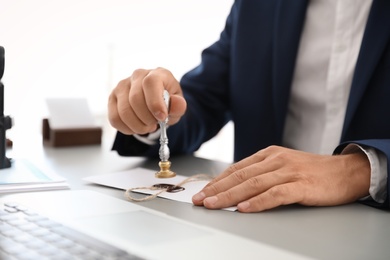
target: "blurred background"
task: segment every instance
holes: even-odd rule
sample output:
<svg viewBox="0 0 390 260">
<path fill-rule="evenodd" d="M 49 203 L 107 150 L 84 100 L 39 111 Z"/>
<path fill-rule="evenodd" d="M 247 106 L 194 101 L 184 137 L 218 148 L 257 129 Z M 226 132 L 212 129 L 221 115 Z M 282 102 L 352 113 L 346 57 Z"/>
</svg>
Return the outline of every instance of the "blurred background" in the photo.
<svg viewBox="0 0 390 260">
<path fill-rule="evenodd" d="M 0 0 L 0 45 L 5 48 L 5 70 L 3 80 L 5 87 L 5 115 L 10 115 L 14 121 L 14 127 L 7 131 L 7 135 L 14 143 L 40 137 L 42 118 L 47 117 L 46 98 L 86 98 L 93 114 L 104 127 L 104 139 L 113 140 L 115 131 L 107 122 L 107 97 L 119 80 L 128 77 L 136 68 L 147 68 L 164 67 L 172 71 L 177 79 L 200 62 L 201 51 L 218 39 L 234 0 L 61 0 Z M 203 157 L 228 162 L 233 160 L 233 126 L 229 123 L 217 137 L 202 146 L 196 155 Z"/>
</svg>

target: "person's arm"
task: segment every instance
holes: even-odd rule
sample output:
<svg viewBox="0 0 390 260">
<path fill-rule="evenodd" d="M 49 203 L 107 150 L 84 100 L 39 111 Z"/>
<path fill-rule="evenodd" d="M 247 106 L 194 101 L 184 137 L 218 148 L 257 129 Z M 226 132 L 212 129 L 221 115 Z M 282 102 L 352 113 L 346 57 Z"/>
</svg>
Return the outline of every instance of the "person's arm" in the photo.
<svg viewBox="0 0 390 260">
<path fill-rule="evenodd" d="M 335 154 L 339 154 L 347 150 L 347 148 L 354 144 L 359 145 L 365 151 L 367 155 L 370 160 L 371 170 L 370 194 L 373 200 L 363 200 L 360 202 L 376 207 L 390 208 L 390 200 L 389 193 L 390 187 L 389 178 L 390 168 L 389 164 L 390 154 L 390 140 L 386 139 L 370 139 L 372 140 L 367 140 L 347 142 L 342 144 L 335 149 Z"/>
<path fill-rule="evenodd" d="M 230 44 L 232 25 L 232 20 L 238 8 L 234 5 L 230 14 L 227 19 L 225 27 L 220 36 L 220 39 L 202 52 L 201 64 L 184 75 L 180 82 L 184 97 L 187 103 L 187 109 L 185 113 L 175 125 L 171 125 L 167 132 L 169 140 L 169 147 L 172 155 L 179 154 L 189 154 L 194 152 L 205 142 L 215 136 L 230 119 L 228 112 L 228 98 L 230 50 Z M 125 156 L 140 156 L 155 157 L 158 153 L 159 144 L 148 145 L 133 136 L 135 134 L 140 134 L 133 131 L 127 132 L 118 130 L 112 149 Z"/>
</svg>

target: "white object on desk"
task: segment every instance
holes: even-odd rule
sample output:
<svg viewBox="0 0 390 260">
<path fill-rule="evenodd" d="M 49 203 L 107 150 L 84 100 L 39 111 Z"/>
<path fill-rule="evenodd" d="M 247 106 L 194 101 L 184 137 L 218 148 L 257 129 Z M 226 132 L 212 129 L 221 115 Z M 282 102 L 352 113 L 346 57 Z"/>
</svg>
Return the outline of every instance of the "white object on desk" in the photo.
<svg viewBox="0 0 390 260">
<path fill-rule="evenodd" d="M 81 128 L 95 127 L 97 126 L 93 116 L 89 108 L 87 100 L 84 98 L 47 98 L 46 101 L 49 114 L 49 121 L 51 129 L 58 129 Z"/>
<path fill-rule="evenodd" d="M 187 176 L 176 175 L 175 177 L 163 179 L 157 178 L 155 176 L 155 171 L 143 168 L 137 168 L 126 171 L 123 171 L 104 175 L 92 176 L 84 178 L 83 180 L 97 184 L 110 187 L 126 190 L 130 188 L 143 187 L 150 187 L 157 184 L 171 184 L 176 185 L 188 178 Z M 164 192 L 158 195 L 158 197 L 164 198 L 181 202 L 192 203 L 192 196 L 201 190 L 209 181 L 203 180 L 189 182 L 182 185 L 185 189 L 181 191 L 172 193 L 168 192 Z M 136 192 L 147 194 L 156 194 L 160 190 L 140 189 L 136 190 Z M 237 207 L 229 207 L 224 210 L 235 211 Z"/>
<path fill-rule="evenodd" d="M 187 259 L 246 259 L 274 259 L 305 260 L 310 258 L 276 247 L 254 241 L 249 239 L 216 229 L 196 224 L 144 207 L 139 204 L 130 203 L 100 193 L 83 190 L 67 190 L 69 191 L 42 192 L 18 194 L 0 198 L 0 203 L 5 202 L 16 203 L 62 223 L 78 231 L 115 246 L 146 259 L 176 260 Z"/>
<path fill-rule="evenodd" d="M 69 188 L 68 184 L 65 179 L 59 176 L 48 170 L 36 165 L 29 161 L 25 159 L 14 159 L 10 168 L 0 170 L 0 193 L 19 192 L 31 191 L 48 190 L 67 189 Z"/>
</svg>

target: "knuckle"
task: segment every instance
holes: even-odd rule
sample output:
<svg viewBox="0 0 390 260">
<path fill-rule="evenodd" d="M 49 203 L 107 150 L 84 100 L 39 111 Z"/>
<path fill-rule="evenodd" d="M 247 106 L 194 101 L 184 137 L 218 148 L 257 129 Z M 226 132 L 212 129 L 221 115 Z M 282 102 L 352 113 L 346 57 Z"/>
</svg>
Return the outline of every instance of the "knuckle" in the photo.
<svg viewBox="0 0 390 260">
<path fill-rule="evenodd" d="M 134 78 L 139 77 L 137 76 L 143 75 L 148 72 L 146 71 L 148 70 L 143 69 L 139 69 L 141 68 L 134 70 L 132 76 Z"/>
<path fill-rule="evenodd" d="M 157 79 L 157 77 L 154 73 L 150 73 L 144 77 L 142 81 L 143 88 L 144 87 L 148 87 L 153 86 L 153 83 L 154 85 Z"/>
<path fill-rule="evenodd" d="M 157 67 L 157 68 L 149 73 L 151 75 L 153 75 L 160 79 L 162 81 L 170 81 L 168 80 L 174 78 L 174 77 L 171 71 L 162 67 Z"/>
<path fill-rule="evenodd" d="M 158 69 L 150 70 L 145 76 L 142 82 L 144 87 L 151 87 L 159 81 L 163 81 L 163 80 L 166 76 L 168 72 L 168 70 L 161 68 L 156 68 Z"/>
<path fill-rule="evenodd" d="M 162 67 L 158 67 L 154 70 L 157 72 L 160 72 L 166 74 L 166 73 L 170 73 L 169 70 L 165 69 L 167 68 Z"/>
<path fill-rule="evenodd" d="M 118 90 L 118 89 L 122 88 L 126 85 L 129 80 L 129 78 L 125 78 L 127 79 L 123 79 L 119 81 L 114 91 Z"/>
<path fill-rule="evenodd" d="M 275 145 L 271 145 L 269 146 L 264 149 L 262 150 L 266 152 L 272 153 L 278 150 L 279 148 L 279 147 Z"/>
<path fill-rule="evenodd" d="M 251 189 L 256 189 L 262 186 L 262 182 L 260 181 L 259 177 L 252 177 L 254 178 L 249 178 L 247 181 L 247 183 Z"/>
<path fill-rule="evenodd" d="M 144 98 L 143 93 L 140 91 L 131 91 L 129 94 L 129 103 L 132 104 L 136 104 L 141 103 Z"/>
<path fill-rule="evenodd" d="M 216 194 L 220 193 L 220 191 L 215 184 L 213 184 L 207 187 L 207 192 L 208 190 L 207 194 Z"/>
<path fill-rule="evenodd" d="M 126 92 L 129 87 L 129 80 L 127 79 L 122 79 L 122 80 L 118 82 L 117 86 L 112 90 L 109 96 L 109 101 L 114 100 L 115 100 L 124 93 Z"/>
<path fill-rule="evenodd" d="M 264 153 L 263 155 L 262 151 L 259 151 L 254 154 L 253 155 L 254 160 L 257 162 L 259 162 L 263 160 L 264 158 Z"/>
<path fill-rule="evenodd" d="M 214 194 L 215 194 L 219 193 L 219 189 L 217 188 L 215 184 L 212 185 L 208 187 Z"/>
<path fill-rule="evenodd" d="M 243 168 L 242 170 L 236 171 L 231 174 L 232 177 L 239 183 L 241 183 L 247 180 L 248 178 L 248 174 Z"/>
<path fill-rule="evenodd" d="M 287 195 L 286 192 L 287 194 L 286 188 L 285 190 L 284 186 L 274 186 L 268 190 L 268 194 L 271 198 L 273 201 L 277 201 L 280 202 L 283 197 Z"/>
<path fill-rule="evenodd" d="M 277 156 L 282 156 L 288 154 L 288 150 L 287 148 L 275 145 L 271 145 L 262 150 L 260 151 L 263 151 L 267 154 Z"/>
<path fill-rule="evenodd" d="M 127 106 L 127 103 L 126 105 L 124 104 L 118 104 L 117 109 L 118 113 L 120 117 L 125 117 L 123 118 L 129 117 L 131 116 L 131 112 L 130 111 L 131 107 Z"/>
<path fill-rule="evenodd" d="M 290 157 L 290 155 L 283 150 L 282 150 L 275 152 L 274 156 L 275 158 L 275 159 L 283 161 L 288 160 Z"/>
<path fill-rule="evenodd" d="M 232 202 L 236 200 L 236 197 L 231 190 L 228 190 L 224 192 L 223 195 L 223 196 L 226 202 L 227 201 Z"/>
<path fill-rule="evenodd" d="M 227 168 L 227 172 L 232 173 L 236 172 L 238 170 L 237 165 L 238 164 L 232 164 Z"/>
</svg>

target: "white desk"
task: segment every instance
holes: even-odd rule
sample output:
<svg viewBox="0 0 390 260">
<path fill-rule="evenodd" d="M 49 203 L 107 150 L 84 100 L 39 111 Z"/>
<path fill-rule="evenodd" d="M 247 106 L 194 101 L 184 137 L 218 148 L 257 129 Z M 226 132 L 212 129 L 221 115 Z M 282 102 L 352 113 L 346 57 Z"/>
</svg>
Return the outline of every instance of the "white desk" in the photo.
<svg viewBox="0 0 390 260">
<path fill-rule="evenodd" d="M 153 200 L 141 203 L 141 205 L 165 212 L 170 215 L 237 234 L 258 241 L 279 247 L 311 257 L 321 259 L 390 259 L 390 211 L 384 211 L 356 203 L 337 207 L 305 207 L 297 205 L 282 207 L 268 212 L 248 214 L 217 210 L 209 210 L 188 204 L 158 198 Z M 130 169 L 139 166 L 152 169 L 158 169 L 157 161 L 149 161 L 140 157 L 121 157 L 111 150 L 111 140 L 99 146 L 80 147 L 70 148 L 43 148 L 39 142 L 26 148 L 15 148 L 15 154 L 42 162 L 67 179 L 72 189 L 88 189 L 93 190 L 124 199 L 124 191 L 95 185 L 82 181 L 83 177 L 94 175 L 105 174 Z M 224 163 L 206 160 L 189 156 L 172 158 L 172 169 L 182 175 L 191 175 L 198 173 L 218 174 L 226 167 Z"/>
</svg>

